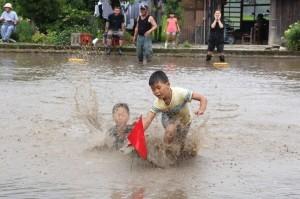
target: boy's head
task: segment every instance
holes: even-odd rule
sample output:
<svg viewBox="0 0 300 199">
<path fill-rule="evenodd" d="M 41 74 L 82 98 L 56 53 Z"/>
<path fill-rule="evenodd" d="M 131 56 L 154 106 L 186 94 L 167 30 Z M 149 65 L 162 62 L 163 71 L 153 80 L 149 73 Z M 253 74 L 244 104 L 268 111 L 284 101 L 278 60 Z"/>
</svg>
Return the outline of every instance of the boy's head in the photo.
<svg viewBox="0 0 300 199">
<path fill-rule="evenodd" d="M 115 6 L 113 11 L 116 16 L 120 14 L 121 12 L 121 11 L 120 7 L 116 6 L 116 8 Z"/>
<path fill-rule="evenodd" d="M 154 95 L 160 99 L 164 99 L 168 96 L 169 96 L 171 91 L 170 88 L 170 84 L 167 76 L 164 72 L 159 70 L 159 71 L 154 72 L 150 77 L 149 81 L 149 85 L 151 88 Z"/>
<path fill-rule="evenodd" d="M 117 103 L 119 104 L 115 104 L 112 110 L 113 118 L 113 119 L 117 126 L 126 126 L 129 119 L 129 115 L 130 113 L 128 105 L 125 103 Z"/>
</svg>

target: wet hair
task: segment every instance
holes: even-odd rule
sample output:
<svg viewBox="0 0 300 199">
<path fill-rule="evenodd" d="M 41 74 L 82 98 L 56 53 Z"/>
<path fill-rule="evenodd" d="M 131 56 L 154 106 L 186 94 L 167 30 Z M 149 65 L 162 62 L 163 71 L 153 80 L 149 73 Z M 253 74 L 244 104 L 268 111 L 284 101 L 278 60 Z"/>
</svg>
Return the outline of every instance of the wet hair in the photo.
<svg viewBox="0 0 300 199">
<path fill-rule="evenodd" d="M 167 76 L 163 71 L 159 70 L 157 71 L 156 71 L 153 73 L 151 75 L 149 79 L 149 86 L 152 86 L 157 83 L 160 82 L 164 83 L 168 83 L 169 81 L 169 80 Z"/>
<path fill-rule="evenodd" d="M 130 113 L 128 104 L 126 103 L 118 103 L 114 105 L 112 110 L 112 114 L 116 113 L 116 112 L 119 108 L 123 108 L 127 111 L 128 115 Z"/>
</svg>

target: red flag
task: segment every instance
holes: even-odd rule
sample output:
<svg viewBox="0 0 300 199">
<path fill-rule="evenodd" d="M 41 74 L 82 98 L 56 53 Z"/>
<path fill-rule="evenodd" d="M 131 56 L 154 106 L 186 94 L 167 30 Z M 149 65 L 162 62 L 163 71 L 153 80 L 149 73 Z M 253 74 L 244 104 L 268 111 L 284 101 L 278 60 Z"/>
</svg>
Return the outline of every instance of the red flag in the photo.
<svg viewBox="0 0 300 199">
<path fill-rule="evenodd" d="M 141 158 L 146 160 L 147 158 L 147 150 L 145 138 L 144 134 L 144 130 L 143 126 L 142 117 L 140 117 L 139 121 L 135 123 L 135 124 L 132 130 L 127 137 L 130 143 L 134 147 Z"/>
</svg>

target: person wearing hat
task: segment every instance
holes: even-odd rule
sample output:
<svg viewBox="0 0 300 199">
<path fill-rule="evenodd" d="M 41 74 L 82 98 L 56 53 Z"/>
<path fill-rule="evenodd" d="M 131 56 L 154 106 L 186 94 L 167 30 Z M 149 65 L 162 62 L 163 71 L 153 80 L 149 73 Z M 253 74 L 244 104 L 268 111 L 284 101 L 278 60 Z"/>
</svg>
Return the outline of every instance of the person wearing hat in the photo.
<svg viewBox="0 0 300 199">
<path fill-rule="evenodd" d="M 137 20 L 137 24 L 134 33 L 133 41 L 136 42 L 137 48 L 137 54 L 139 62 L 143 63 L 147 63 L 151 59 L 152 51 L 152 42 L 151 33 L 157 28 L 157 24 L 154 18 L 150 15 L 149 14 L 149 10 L 147 5 L 141 5 L 140 10 L 140 15 Z"/>
<path fill-rule="evenodd" d="M 18 17 L 15 11 L 12 10 L 13 8 L 11 3 L 6 3 L 4 6 L 4 11 L 1 16 L 0 19 L 1 22 L 3 23 L 1 27 L 1 33 L 2 41 L 5 42 L 9 42 L 10 37 L 13 32 L 18 21 Z"/>
</svg>

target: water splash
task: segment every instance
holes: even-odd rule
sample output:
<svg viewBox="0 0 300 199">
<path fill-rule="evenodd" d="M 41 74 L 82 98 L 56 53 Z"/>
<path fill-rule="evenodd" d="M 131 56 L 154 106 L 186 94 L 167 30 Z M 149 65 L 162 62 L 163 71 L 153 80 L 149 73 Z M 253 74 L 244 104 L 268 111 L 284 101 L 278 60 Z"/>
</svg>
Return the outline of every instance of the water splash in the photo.
<svg viewBox="0 0 300 199">
<path fill-rule="evenodd" d="M 147 138 L 148 157 L 148 161 L 152 163 L 156 166 L 164 168 L 176 165 L 182 161 L 188 159 L 195 157 L 198 153 L 201 147 L 203 139 L 203 135 L 205 134 L 206 130 L 206 124 L 209 118 L 205 118 L 201 124 L 196 123 L 195 125 L 191 127 L 189 132 L 187 136 L 183 148 L 182 145 L 177 143 L 167 144 L 164 143 L 162 138 L 157 136 L 149 135 Z"/>
<path fill-rule="evenodd" d="M 84 120 L 87 125 L 92 129 L 97 130 L 101 130 L 101 125 L 100 121 L 101 117 L 99 114 L 99 107 L 96 92 L 92 89 L 90 84 L 86 85 L 80 85 L 82 86 L 76 88 L 75 96 L 74 98 L 77 112 L 79 117 Z"/>
<path fill-rule="evenodd" d="M 197 156 L 198 152 L 201 147 L 202 136 L 206 130 L 206 123 L 208 119 L 206 117 L 201 124 L 195 122 L 191 127 L 188 134 L 183 147 L 181 144 L 174 143 L 170 144 L 165 144 L 163 141 L 162 135 L 164 131 L 162 128 L 154 124 L 152 128 L 148 130 L 151 133 L 146 136 L 147 147 L 148 149 L 148 161 L 154 165 L 158 167 L 164 168 L 176 165 L 182 161 Z M 76 107 L 77 116 L 82 120 L 89 130 L 92 135 L 90 136 L 92 141 L 89 145 L 90 146 L 89 151 L 101 151 L 111 149 L 113 144 L 113 141 L 107 133 L 109 129 L 104 120 L 100 115 L 98 101 L 96 93 L 92 88 L 90 83 L 86 82 L 77 87 L 74 98 Z"/>
</svg>

